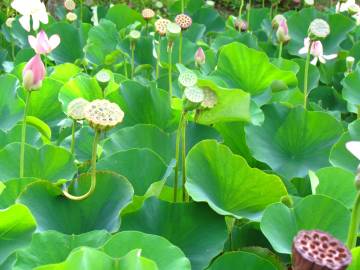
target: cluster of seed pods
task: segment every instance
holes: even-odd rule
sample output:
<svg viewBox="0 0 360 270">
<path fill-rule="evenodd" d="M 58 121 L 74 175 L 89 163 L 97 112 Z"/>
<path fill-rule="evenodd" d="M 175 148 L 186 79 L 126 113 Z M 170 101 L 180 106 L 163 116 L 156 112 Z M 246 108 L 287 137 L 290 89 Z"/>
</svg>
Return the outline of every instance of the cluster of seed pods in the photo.
<svg viewBox="0 0 360 270">
<path fill-rule="evenodd" d="M 293 257 L 293 270 L 345 270 L 351 262 L 352 258 L 351 254 L 347 248 L 337 239 L 327 233 L 316 230 L 310 231 L 300 231 L 294 240 L 292 253 Z"/>
</svg>

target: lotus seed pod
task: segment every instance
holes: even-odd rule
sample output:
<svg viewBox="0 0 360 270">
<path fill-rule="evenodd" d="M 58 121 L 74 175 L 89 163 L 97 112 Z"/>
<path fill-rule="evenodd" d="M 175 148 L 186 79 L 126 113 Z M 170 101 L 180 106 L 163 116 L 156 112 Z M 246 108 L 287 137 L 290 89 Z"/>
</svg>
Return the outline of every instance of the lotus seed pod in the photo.
<svg viewBox="0 0 360 270">
<path fill-rule="evenodd" d="M 175 20 L 176 24 L 178 24 L 181 28 L 181 29 L 185 30 L 189 28 L 192 24 L 192 21 L 191 17 L 185 14 L 180 14 L 176 16 Z"/>
<path fill-rule="evenodd" d="M 275 16 L 272 21 L 272 26 L 275 30 L 276 29 L 279 27 L 281 21 L 287 21 L 286 17 L 280 14 L 279 14 Z"/>
<path fill-rule="evenodd" d="M 321 19 L 316 19 L 312 21 L 309 27 L 308 32 L 309 37 L 312 41 L 316 41 L 324 39 L 330 34 L 330 27 L 328 23 L 325 20 Z"/>
<path fill-rule="evenodd" d="M 181 85 L 186 88 L 187 87 L 191 87 L 196 85 L 197 81 L 197 76 L 194 72 L 190 71 L 184 71 L 186 72 L 181 72 L 179 76 L 178 80 L 180 84 Z"/>
<path fill-rule="evenodd" d="M 64 6 L 67 10 L 72 11 L 76 8 L 76 3 L 72 0 L 65 0 L 64 2 Z"/>
<path fill-rule="evenodd" d="M 356 4 L 353 4 L 348 7 L 348 11 L 350 15 L 355 15 L 359 13 L 360 13 L 360 6 Z"/>
<path fill-rule="evenodd" d="M 117 104 L 111 102 L 107 100 L 94 100 L 87 105 L 84 110 L 85 119 L 87 120 L 92 128 L 99 130 L 106 130 L 110 129 L 114 127 L 118 124 L 122 122 L 124 115 L 124 113 Z"/>
<path fill-rule="evenodd" d="M 155 23 L 155 28 L 156 32 L 157 32 L 162 36 L 166 35 L 167 31 L 167 26 L 170 22 L 171 23 L 168 19 L 158 19 Z"/>
<path fill-rule="evenodd" d="M 202 101 L 201 106 L 206 109 L 208 108 L 209 109 L 214 108 L 217 103 L 217 96 L 214 91 L 211 90 L 207 88 L 206 88 L 204 89 L 203 90 L 204 96 L 204 100 Z"/>
<path fill-rule="evenodd" d="M 351 262 L 352 258 L 350 251 L 338 240 L 332 236 L 324 232 L 313 230 L 311 231 L 300 231 L 295 238 L 293 242 L 292 254 L 293 266 L 293 270 L 309 270 L 313 269 L 324 270 L 345 270 Z"/>
<path fill-rule="evenodd" d="M 167 30 L 166 34 L 169 40 L 169 41 L 173 41 L 178 37 L 179 37 L 181 32 L 181 28 L 178 24 L 170 22 L 170 23 L 167 24 Z"/>
<path fill-rule="evenodd" d="M 15 20 L 15 18 L 13 17 L 11 17 L 7 19 L 5 23 L 6 26 L 10 28 L 12 28 L 13 23 Z"/>
<path fill-rule="evenodd" d="M 69 12 L 68 14 L 67 12 L 66 18 L 68 21 L 73 22 L 77 20 L 77 15 L 75 13 L 71 12 Z"/>
<path fill-rule="evenodd" d="M 96 75 L 95 77 L 102 89 L 105 89 L 108 84 L 110 81 L 111 80 L 111 76 L 110 71 L 106 70 L 100 70 Z"/>
<path fill-rule="evenodd" d="M 205 4 L 206 6 L 211 7 L 215 7 L 215 2 L 213 1 L 209 1 L 211 0 L 205 2 Z"/>
<path fill-rule="evenodd" d="M 202 89 L 196 86 L 193 86 L 185 88 L 184 93 L 185 98 L 189 101 L 193 103 L 201 103 L 204 99 L 205 98 L 204 93 Z"/>
<path fill-rule="evenodd" d="M 84 110 L 85 108 L 89 103 L 90 102 L 82 98 L 77 98 L 73 100 L 68 104 L 67 111 L 68 116 L 74 120 L 80 121 L 78 120 L 84 120 L 85 118 Z"/>
<path fill-rule="evenodd" d="M 158 9 L 162 9 L 164 6 L 162 2 L 161 1 L 157 1 L 155 4 L 155 8 Z"/>
<path fill-rule="evenodd" d="M 153 10 L 149 8 L 146 8 L 142 10 L 142 15 L 145 20 L 150 20 L 155 17 L 155 12 Z"/>
<path fill-rule="evenodd" d="M 351 56 L 347 56 L 349 57 L 346 57 L 346 64 L 347 70 L 349 73 L 352 72 L 355 61 L 355 58 Z"/>
<path fill-rule="evenodd" d="M 306 6 L 314 6 L 314 0 L 304 0 L 305 7 Z"/>
<path fill-rule="evenodd" d="M 140 31 L 136 30 L 131 30 L 129 34 L 129 36 L 132 41 L 136 41 L 140 39 L 141 35 Z"/>
</svg>

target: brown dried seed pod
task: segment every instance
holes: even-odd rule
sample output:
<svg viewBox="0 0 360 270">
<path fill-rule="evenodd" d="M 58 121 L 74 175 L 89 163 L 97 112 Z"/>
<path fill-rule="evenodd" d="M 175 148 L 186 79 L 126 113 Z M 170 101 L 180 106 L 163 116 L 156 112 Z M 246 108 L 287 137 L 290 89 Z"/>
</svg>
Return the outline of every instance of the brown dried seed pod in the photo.
<svg viewBox="0 0 360 270">
<path fill-rule="evenodd" d="M 217 103 L 217 96 L 215 92 L 208 88 L 204 88 L 206 89 L 203 89 L 204 95 L 204 99 L 201 104 L 202 107 L 204 108 L 208 108 L 210 109 L 214 107 Z"/>
<path fill-rule="evenodd" d="M 114 127 L 118 124 L 122 122 L 124 115 L 124 113 L 117 104 L 111 102 L 107 100 L 94 100 L 87 105 L 84 110 L 85 118 L 94 129 L 103 130 L 107 130 Z"/>
<path fill-rule="evenodd" d="M 352 258 L 350 251 L 337 239 L 327 233 L 316 230 L 309 231 L 300 231 L 293 241 L 292 255 L 293 257 L 293 270 L 309 270 L 313 269 L 324 270 L 345 270 L 351 262 Z"/>
<path fill-rule="evenodd" d="M 142 15 L 145 20 L 150 20 L 155 16 L 155 12 L 151 9 L 150 8 L 146 8 L 142 10 Z"/>
<path fill-rule="evenodd" d="M 180 14 L 176 16 L 175 20 L 176 24 L 177 24 L 184 30 L 188 29 L 192 24 L 192 18 L 185 14 Z"/>
<path fill-rule="evenodd" d="M 157 32 L 162 36 L 166 35 L 167 31 L 167 25 L 171 22 L 167 19 L 165 19 L 161 18 L 163 19 L 158 19 L 155 23 L 155 28 L 156 32 Z"/>
</svg>

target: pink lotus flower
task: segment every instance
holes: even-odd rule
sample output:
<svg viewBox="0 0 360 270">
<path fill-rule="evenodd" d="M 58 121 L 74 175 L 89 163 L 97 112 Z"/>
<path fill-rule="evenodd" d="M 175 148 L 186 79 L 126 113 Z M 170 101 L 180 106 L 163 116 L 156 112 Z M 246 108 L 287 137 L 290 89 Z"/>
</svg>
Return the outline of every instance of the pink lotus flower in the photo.
<svg viewBox="0 0 360 270">
<path fill-rule="evenodd" d="M 59 45 L 61 40 L 60 39 L 59 35 L 51 35 L 50 40 L 45 32 L 46 31 L 41 30 L 37 35 L 36 37 L 32 36 L 33 35 L 28 36 L 28 41 L 31 47 L 35 50 L 36 54 L 48 54 L 52 52 Z"/>
<path fill-rule="evenodd" d="M 46 70 L 44 65 L 39 54 L 36 54 L 26 65 L 23 71 L 23 84 L 25 89 L 29 91 L 38 89 L 42 86 L 42 82 L 44 79 L 46 74 Z"/>
<path fill-rule="evenodd" d="M 311 62 L 312 65 L 316 65 L 319 60 L 322 64 L 326 63 L 326 60 L 331 60 L 337 57 L 337 54 L 324 55 L 323 50 L 323 46 L 321 42 L 322 41 L 313 41 L 312 44 L 310 51 L 310 52 L 314 57 L 314 58 Z M 307 54 L 309 49 L 310 43 L 310 37 L 309 39 L 308 37 L 304 39 L 304 47 L 300 49 L 298 53 L 301 54 Z"/>
<path fill-rule="evenodd" d="M 194 58 L 195 60 L 196 65 L 201 65 L 205 64 L 206 58 L 205 54 L 202 48 L 200 47 L 199 47 L 195 54 Z"/>
</svg>

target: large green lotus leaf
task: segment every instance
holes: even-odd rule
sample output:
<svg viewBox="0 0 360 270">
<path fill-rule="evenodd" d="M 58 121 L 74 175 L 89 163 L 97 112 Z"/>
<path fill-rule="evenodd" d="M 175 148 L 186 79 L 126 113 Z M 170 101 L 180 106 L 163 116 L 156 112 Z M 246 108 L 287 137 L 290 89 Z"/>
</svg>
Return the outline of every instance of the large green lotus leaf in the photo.
<svg viewBox="0 0 360 270">
<path fill-rule="evenodd" d="M 122 83 L 120 91 L 112 92 L 113 93 L 106 97 L 119 105 L 125 113 L 124 124 L 126 126 L 132 126 L 136 124 L 153 124 L 163 129 L 169 128 L 172 124 L 173 115 L 170 107 L 168 93 L 163 90 L 144 86 L 137 82 L 133 81 L 126 81 Z"/>
<path fill-rule="evenodd" d="M 4 183 L 4 188 L 5 188 L 1 194 L 0 192 L 0 209 L 4 209 L 9 207 L 14 204 L 15 204 L 17 199 L 24 189 L 31 183 L 40 180 L 36 178 L 18 178 L 16 179 L 12 179 Z"/>
<path fill-rule="evenodd" d="M 131 24 L 137 21 L 144 23 L 144 19 L 142 17 L 138 12 L 124 4 L 117 4 L 108 10 L 108 12 L 106 15 L 106 19 L 110 20 L 110 21 L 114 22 L 119 30 L 126 27 Z"/>
<path fill-rule="evenodd" d="M 356 141 L 360 140 L 360 120 L 357 120 L 348 125 L 348 129 L 340 138 L 337 143 L 333 145 L 330 155 L 330 161 L 333 166 L 340 167 L 348 170 L 352 172 L 356 172 L 357 167 L 359 164 L 359 160 L 354 156 L 346 149 L 345 144 L 350 141 Z"/>
<path fill-rule="evenodd" d="M 105 141 L 103 147 L 104 152 L 107 157 L 118 152 L 136 148 L 141 149 L 149 149 L 161 156 L 164 161 L 168 164 L 174 157 L 175 148 L 173 136 L 167 133 L 166 133 L 156 126 L 144 124 L 140 124 L 132 127 L 128 127 L 121 129 L 115 133 L 111 134 Z"/>
<path fill-rule="evenodd" d="M 0 129 L 11 129 L 19 120 L 23 118 L 24 103 L 17 95 L 17 89 L 19 85 L 17 78 L 12 75 L 9 74 L 0 76 L 0 83 L 1 87 L 0 96 Z"/>
<path fill-rule="evenodd" d="M 126 231 L 115 234 L 103 247 L 102 250 L 110 256 L 118 258 L 124 256 L 130 251 L 136 249 L 142 249 L 142 256 L 150 259 L 156 262 L 159 270 L 190 270 L 191 268 L 190 262 L 181 250 L 166 239 L 160 236 L 148 234 L 136 231 Z"/>
<path fill-rule="evenodd" d="M 350 220 L 351 213 L 342 203 L 329 197 L 321 195 L 311 195 L 302 199 L 296 204 L 294 208 L 289 208 L 281 203 L 274 204 L 268 207 L 265 211 L 262 219 L 260 225 L 262 231 L 277 252 L 291 254 L 292 240 L 300 230 L 307 230 L 318 229 L 329 233 L 344 242 L 346 241 Z"/>
<path fill-rule="evenodd" d="M 156 59 L 153 54 L 154 46 L 154 38 L 150 36 L 141 36 L 136 42 L 135 52 L 134 56 L 134 60 L 136 65 L 143 65 L 148 64 L 153 65 L 156 63 Z M 131 41 L 129 37 L 126 38 L 121 40 L 119 44 L 120 47 L 122 52 L 131 55 Z"/>
<path fill-rule="evenodd" d="M 235 268 L 243 270 L 259 270 L 263 269 L 270 270 L 277 270 L 277 268 L 269 261 L 253 253 L 248 252 L 244 251 L 233 252 L 225 253 L 216 259 L 211 265 L 209 270 L 216 270 L 235 269 Z"/>
<path fill-rule="evenodd" d="M 320 73 L 317 67 L 313 65 L 309 65 L 308 82 L 308 90 L 310 91 L 315 88 L 318 87 L 320 78 Z M 305 64 L 305 60 L 299 58 L 297 59 L 292 60 L 297 63 L 299 66 L 300 68 L 298 73 L 297 71 L 297 76 L 299 84 L 299 87 L 302 91 L 304 88 L 304 80 Z"/>
<path fill-rule="evenodd" d="M 318 11 L 314 8 L 306 8 L 295 14 L 288 19 L 289 33 L 291 37 L 291 40 L 287 47 L 289 52 L 294 55 L 299 55 L 298 50 L 304 46 L 304 39 L 307 35 L 309 26 L 312 21 L 317 18 L 322 18 L 328 21 L 331 29 L 330 35 L 322 42 L 324 46 L 324 53 L 327 54 L 337 53 L 340 49 L 340 43 L 346 39 L 348 33 L 353 29 L 355 25 L 353 20 L 341 14 L 333 14 L 328 16 Z"/>
<path fill-rule="evenodd" d="M 61 42 L 59 46 L 50 54 L 51 58 L 55 60 L 56 63 L 67 63 L 65 62 L 73 63 L 78 59 L 82 59 L 84 56 L 83 48 L 86 42 L 88 32 L 91 26 L 87 24 L 82 24 L 78 29 L 75 25 L 62 22 L 58 22 L 51 25 L 47 28 L 47 33 L 49 36 L 54 34 L 58 34 L 61 38 Z"/>
<path fill-rule="evenodd" d="M 8 208 L 0 211 L 0 264 L 13 252 L 17 249 L 22 247 L 28 244 L 31 240 L 31 236 L 33 232 L 36 228 L 36 223 L 34 218 L 29 210 L 26 206 L 19 204 L 15 204 Z"/>
<path fill-rule="evenodd" d="M 129 214 L 124 216 L 121 229 L 124 230 L 134 230 L 162 236 L 181 249 L 190 260 L 192 265 L 192 270 L 197 270 L 204 269 L 216 255 L 222 251 L 227 237 L 226 227 L 224 219 L 209 209 L 206 205 L 193 203 L 181 204 L 174 204 L 162 201 L 153 197 L 146 200 L 142 208 L 137 212 Z"/>
<path fill-rule="evenodd" d="M 351 250 L 352 256 L 352 262 L 347 270 L 355 270 L 360 269 L 360 247 L 357 247 Z"/>
<path fill-rule="evenodd" d="M 77 75 L 81 72 L 81 68 L 74 64 L 70 63 L 64 63 L 66 64 L 57 65 L 53 67 L 53 71 L 49 77 L 52 79 L 65 83 Z"/>
<path fill-rule="evenodd" d="M 97 167 L 100 170 L 110 170 L 126 177 L 133 186 L 135 195 L 141 196 L 145 194 L 149 187 L 155 182 L 162 180 L 166 172 L 167 168 L 166 164 L 162 160 L 160 156 L 154 152 L 148 149 L 132 149 L 130 150 L 118 152 L 99 161 Z"/>
<path fill-rule="evenodd" d="M 278 68 L 275 65 L 271 64 L 269 59 L 265 53 L 252 49 L 240 43 L 235 42 L 225 46 L 221 49 L 218 61 L 217 70 L 212 74 L 227 83 L 228 87 L 241 89 L 253 95 L 257 95 L 262 93 L 276 80 L 284 82 L 288 86 L 297 86 L 297 79 L 295 74 L 291 71 L 285 71 Z"/>
<path fill-rule="evenodd" d="M 86 47 L 84 49 L 86 57 L 89 61 L 91 63 L 96 65 L 100 65 L 104 64 L 106 56 L 112 53 L 116 48 L 119 41 L 119 35 L 116 26 L 113 22 L 102 19 L 99 24 L 91 29 L 88 34 L 88 38 Z"/>
<path fill-rule="evenodd" d="M 60 82 L 50 78 L 46 78 L 43 82 L 43 84 L 39 91 L 32 91 L 31 96 L 29 109 L 28 116 L 34 116 L 40 119 L 50 126 L 56 126 L 59 121 L 64 118 L 64 114 L 61 109 L 61 104 L 58 99 L 59 91 L 63 84 Z M 24 90 L 23 91 L 24 96 Z"/>
<path fill-rule="evenodd" d="M 344 99 L 348 102 L 355 105 L 360 105 L 360 95 L 359 91 L 360 79 L 360 65 L 357 65 L 356 69 L 350 74 L 343 79 L 341 83 L 343 86 L 342 94 Z"/>
<path fill-rule="evenodd" d="M 34 177 L 55 182 L 60 179 L 71 179 L 74 175 L 76 171 L 73 158 L 69 152 L 63 148 L 51 145 L 45 145 L 38 149 L 26 144 L 25 149 L 24 176 L 29 177 Z M 3 181 L 19 177 L 20 144 L 21 143 L 11 143 L 0 151 L 0 179 Z"/>
<path fill-rule="evenodd" d="M 65 84 L 63 86 L 60 90 L 59 95 L 59 99 L 63 106 L 64 112 L 67 112 L 67 106 L 72 100 L 80 97 L 90 101 L 97 99 L 102 99 L 103 95 L 102 90 L 98 84 L 95 78 L 92 78 L 86 75 L 80 75 L 72 79 Z"/>
<path fill-rule="evenodd" d="M 213 210 L 222 215 L 230 215 L 238 219 L 243 218 L 247 218 L 255 220 L 259 220 L 264 209 L 269 205 L 280 201 L 281 197 L 287 195 L 286 188 L 278 176 L 267 174 L 260 170 L 251 168 L 247 163 L 245 159 L 238 155 L 234 155 L 228 147 L 220 144 L 212 140 L 205 140 L 195 145 L 188 154 L 186 161 L 187 173 L 187 180 L 186 187 L 189 194 L 195 201 L 207 202 Z"/>
<path fill-rule="evenodd" d="M 213 108 L 204 110 L 199 113 L 196 118 L 198 123 L 202 124 L 209 125 L 222 122 L 241 121 L 250 121 L 250 100 L 251 96 L 247 93 L 241 90 L 237 89 L 231 89 L 223 88 L 217 85 L 209 80 L 202 80 L 198 82 L 198 86 L 210 89 L 216 94 L 217 98 L 217 103 Z"/>
<path fill-rule="evenodd" d="M 225 22 L 222 16 L 213 8 L 207 7 L 206 7 L 199 9 L 192 17 L 192 18 L 195 23 L 202 24 L 206 26 L 206 33 L 211 32 L 221 32 L 225 30 Z"/>
<path fill-rule="evenodd" d="M 81 247 L 71 253 L 67 259 L 62 263 L 43 266 L 38 267 L 33 270 L 73 270 L 77 269 L 86 270 L 97 270 L 101 269 L 112 270 L 121 270 L 125 269 L 138 270 L 158 270 L 156 263 L 152 261 L 141 256 L 141 250 L 136 250 L 132 251 L 128 254 L 122 258 L 118 259 L 114 259 L 110 257 L 104 253 L 95 249 L 87 247 Z"/>
<path fill-rule="evenodd" d="M 16 260 L 14 264 L 13 270 L 30 270 L 39 266 L 64 262 L 69 254 L 76 248 L 83 246 L 98 248 L 102 246 L 110 238 L 110 234 L 105 231 L 94 231 L 79 235 L 68 235 L 53 231 L 48 231 L 46 232 L 38 233 L 34 234 L 30 245 L 26 248 L 16 252 Z"/>
<path fill-rule="evenodd" d="M 331 147 L 338 139 L 343 131 L 342 126 L 334 117 L 324 112 L 315 112 L 305 111 L 301 106 L 293 108 L 278 104 L 267 105 L 262 108 L 265 115 L 265 122 L 260 126 L 250 125 L 245 128 L 246 134 L 246 141 L 254 157 L 258 160 L 266 163 L 276 172 L 287 178 L 300 177 L 306 176 L 309 170 L 317 170 L 330 164 L 328 160 Z"/>
<path fill-rule="evenodd" d="M 91 127 L 87 126 L 84 126 L 75 132 L 75 155 L 76 159 L 82 162 L 88 161 L 91 160 L 92 150 L 92 145 L 94 138 L 94 131 Z M 60 144 L 68 149 L 70 149 L 71 146 L 72 136 L 71 134 Z"/>
<path fill-rule="evenodd" d="M 15 126 L 10 130 L 6 131 L 0 130 L 0 149 L 13 142 L 20 142 L 21 138 L 22 124 L 20 124 Z M 26 129 L 26 138 L 25 142 L 28 144 L 39 147 L 42 145 L 41 133 L 34 127 L 27 124 Z"/>
<path fill-rule="evenodd" d="M 350 209 L 353 207 L 355 199 L 357 192 L 355 185 L 355 175 L 348 171 L 344 169 L 335 167 L 328 167 L 320 169 L 316 172 L 319 182 L 318 186 L 316 188 L 316 194 L 325 195 L 338 200 Z"/>
<path fill-rule="evenodd" d="M 18 200 L 29 207 L 38 222 L 38 228 L 40 231 L 53 230 L 68 234 L 78 234 L 88 232 L 92 230 L 100 230 L 105 229 L 112 232 L 116 231 L 119 227 L 119 221 L 118 216 L 120 211 L 130 203 L 133 195 L 133 189 L 131 185 L 125 178 L 114 173 L 106 172 L 97 172 L 97 183 L 95 191 L 90 197 L 82 201 L 73 201 L 65 198 L 62 194 L 61 189 L 46 181 L 41 181 L 30 184 L 27 188 L 21 195 Z M 90 184 L 90 174 L 83 174 L 70 186 L 69 191 L 71 194 L 78 195 L 84 194 L 89 190 Z"/>
</svg>

